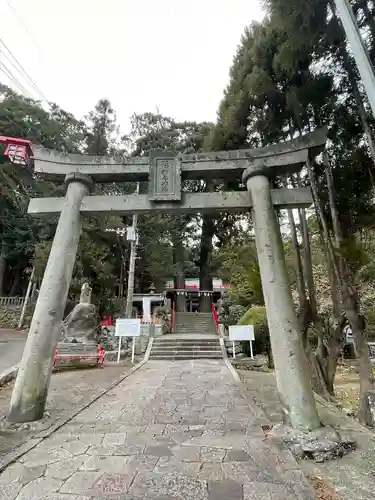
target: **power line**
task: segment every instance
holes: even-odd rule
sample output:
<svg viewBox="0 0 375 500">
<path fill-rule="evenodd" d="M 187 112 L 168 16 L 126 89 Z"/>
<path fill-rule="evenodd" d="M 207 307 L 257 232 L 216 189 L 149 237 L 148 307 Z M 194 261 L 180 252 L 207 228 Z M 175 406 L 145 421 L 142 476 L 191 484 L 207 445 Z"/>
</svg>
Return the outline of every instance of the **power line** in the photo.
<svg viewBox="0 0 375 500">
<path fill-rule="evenodd" d="M 3 50 L 0 46 L 0 55 L 2 55 L 13 68 L 14 70 L 20 74 L 20 70 L 19 69 L 13 62 L 9 57 Z M 17 84 L 18 86 L 22 86 L 23 89 L 22 93 L 26 93 L 25 88 L 20 83 L 16 77 L 16 76 L 13 75 L 14 79 L 16 79 L 17 80 Z M 0 61 L 5 68 L 6 68 L 8 72 L 10 72 L 12 71 L 8 68 L 6 66 L 4 61 Z M 31 94 L 29 94 L 28 97 L 31 97 Z"/>
<path fill-rule="evenodd" d="M 21 92 L 23 94 L 27 97 L 29 97 L 27 94 L 27 92 L 24 87 L 20 84 L 16 78 L 8 68 L 0 61 L 0 71 L 6 75 L 14 84 Z"/>
<path fill-rule="evenodd" d="M 1 38 L 0 39 L 0 44 L 4 47 L 11 57 L 19 67 L 20 68 L 19 72 L 28 80 L 36 91 L 42 98 L 42 100 L 48 103 L 48 101 L 43 93 L 36 84 L 33 80 L 28 74 L 27 72 L 21 64 L 13 54 L 12 52 Z"/>
<path fill-rule="evenodd" d="M 6 2 L 8 6 L 12 11 L 15 16 L 28 35 L 40 52 L 42 52 L 41 48 L 40 47 L 36 41 L 34 37 L 31 33 L 22 19 L 17 12 L 15 8 L 11 3 L 10 0 L 6 0 Z"/>
</svg>

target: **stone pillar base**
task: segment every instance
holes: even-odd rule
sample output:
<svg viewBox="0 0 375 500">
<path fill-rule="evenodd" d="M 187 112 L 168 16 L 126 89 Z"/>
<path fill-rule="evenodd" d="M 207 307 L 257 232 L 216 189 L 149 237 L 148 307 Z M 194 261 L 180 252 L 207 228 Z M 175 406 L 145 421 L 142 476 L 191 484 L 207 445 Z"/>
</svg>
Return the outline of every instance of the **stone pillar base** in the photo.
<svg viewBox="0 0 375 500">
<path fill-rule="evenodd" d="M 356 449 L 356 442 L 348 436 L 340 435 L 337 431 L 330 427 L 322 427 L 311 432 L 299 431 L 291 427 L 284 424 L 276 424 L 268 433 L 268 437 L 277 439 L 282 441 L 285 445 L 293 454 L 297 459 L 307 459 L 319 463 L 338 458 L 340 458 L 351 451 Z"/>
</svg>

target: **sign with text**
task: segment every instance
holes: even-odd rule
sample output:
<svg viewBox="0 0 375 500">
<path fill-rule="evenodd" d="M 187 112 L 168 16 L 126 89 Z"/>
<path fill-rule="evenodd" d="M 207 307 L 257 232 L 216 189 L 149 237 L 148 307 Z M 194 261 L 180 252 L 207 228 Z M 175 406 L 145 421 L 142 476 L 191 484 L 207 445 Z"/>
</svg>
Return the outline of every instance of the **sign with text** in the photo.
<svg viewBox="0 0 375 500">
<path fill-rule="evenodd" d="M 254 326 L 252 325 L 236 325 L 234 326 L 229 326 L 229 339 L 232 341 L 253 341 L 255 340 L 254 331 Z"/>
<path fill-rule="evenodd" d="M 139 337 L 141 333 L 141 319 L 129 318 L 131 319 L 125 318 L 120 318 L 116 320 L 115 331 L 115 335 L 121 337 Z"/>
</svg>

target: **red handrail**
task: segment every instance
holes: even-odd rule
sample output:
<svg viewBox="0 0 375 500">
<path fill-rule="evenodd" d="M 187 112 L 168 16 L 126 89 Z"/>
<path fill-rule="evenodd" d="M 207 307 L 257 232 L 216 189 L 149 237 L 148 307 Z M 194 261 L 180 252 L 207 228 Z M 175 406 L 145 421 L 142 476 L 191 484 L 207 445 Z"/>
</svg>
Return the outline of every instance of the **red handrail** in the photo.
<svg viewBox="0 0 375 500">
<path fill-rule="evenodd" d="M 173 302 L 172 309 L 171 327 L 172 332 L 174 332 L 175 320 L 175 308 L 176 310 L 175 302 Z"/>
<path fill-rule="evenodd" d="M 213 303 L 211 305 L 212 313 L 216 328 L 218 330 L 219 325 L 219 321 L 218 314 L 215 307 Z"/>
</svg>

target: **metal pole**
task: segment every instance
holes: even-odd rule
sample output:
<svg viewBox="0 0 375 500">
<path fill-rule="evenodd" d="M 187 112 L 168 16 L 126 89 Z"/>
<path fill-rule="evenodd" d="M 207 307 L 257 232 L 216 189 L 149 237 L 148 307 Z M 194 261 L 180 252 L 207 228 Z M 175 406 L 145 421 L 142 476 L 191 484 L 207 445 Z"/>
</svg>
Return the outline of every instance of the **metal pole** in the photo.
<svg viewBox="0 0 375 500">
<path fill-rule="evenodd" d="M 35 266 L 34 266 L 31 273 L 25 298 L 22 309 L 21 314 L 18 325 L 18 328 L 21 328 L 23 323 L 25 313 L 30 296 L 33 283 L 33 280 L 35 272 Z"/>
<path fill-rule="evenodd" d="M 127 296 L 126 309 L 126 317 L 131 318 L 132 313 L 133 297 L 134 289 L 135 267 L 137 248 L 137 235 L 136 233 L 138 216 L 135 214 L 132 221 L 132 227 L 135 233 L 135 241 L 131 241 L 131 246 L 129 267 L 128 276 Z M 139 194 L 139 182 L 137 185 L 136 194 Z"/>
<path fill-rule="evenodd" d="M 130 260 L 129 264 L 128 281 L 127 293 L 126 312 L 126 317 L 131 318 L 132 313 L 133 295 L 134 289 L 135 267 L 137 245 L 136 241 L 132 241 L 131 244 Z M 136 231 L 137 223 L 137 215 L 133 215 L 133 222 L 132 226 Z"/>
<path fill-rule="evenodd" d="M 374 116 L 375 118 L 375 75 L 373 66 L 370 59 L 365 45 L 359 30 L 356 18 L 351 7 L 349 0 L 334 0 L 336 5 L 337 10 L 345 31 L 357 66 Z"/>
</svg>

